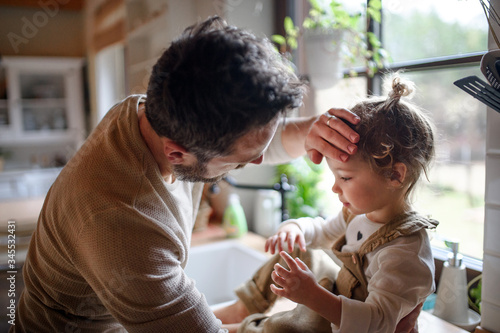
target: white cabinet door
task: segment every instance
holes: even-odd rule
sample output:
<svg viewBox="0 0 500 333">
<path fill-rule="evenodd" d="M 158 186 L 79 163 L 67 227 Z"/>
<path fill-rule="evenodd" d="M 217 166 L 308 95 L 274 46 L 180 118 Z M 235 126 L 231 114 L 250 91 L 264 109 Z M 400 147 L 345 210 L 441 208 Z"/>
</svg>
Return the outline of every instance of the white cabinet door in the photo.
<svg viewBox="0 0 500 333">
<path fill-rule="evenodd" d="M 7 87 L 6 111 L 2 111 L 2 103 L 0 99 L 0 128 L 3 120 L 5 129 L 0 136 L 0 144 L 42 144 L 60 142 L 67 142 L 71 144 L 79 144 L 83 141 L 84 133 L 82 86 L 82 59 L 60 58 L 14 57 L 3 57 L 2 64 L 6 71 Z"/>
</svg>

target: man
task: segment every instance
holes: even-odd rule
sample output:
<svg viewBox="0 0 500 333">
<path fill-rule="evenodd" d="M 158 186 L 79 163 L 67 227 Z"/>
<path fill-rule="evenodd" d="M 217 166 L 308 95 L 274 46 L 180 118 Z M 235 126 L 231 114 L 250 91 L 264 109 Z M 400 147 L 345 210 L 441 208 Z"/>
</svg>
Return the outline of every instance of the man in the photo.
<svg viewBox="0 0 500 333">
<path fill-rule="evenodd" d="M 10 330 L 17 332 L 222 332 L 221 325 L 192 281 L 184 274 L 193 226 L 202 190 L 202 182 L 215 182 L 230 170 L 240 168 L 249 163 L 258 164 L 263 161 L 266 150 L 281 152 L 289 158 L 304 154 L 304 139 L 312 125 L 308 140 L 308 150 L 315 160 L 322 159 L 317 150 L 340 157 L 342 153 L 326 142 L 354 133 L 336 119 L 327 125 L 327 115 L 316 119 L 281 121 L 286 111 L 301 105 L 303 86 L 276 53 L 268 42 L 236 28 L 227 26 L 221 19 L 214 17 L 187 29 L 162 55 L 153 69 L 146 96 L 131 96 L 113 107 L 62 171 L 48 193 L 33 236 L 24 268 L 25 289 L 19 303 L 15 326 Z M 354 117 L 345 110 L 331 111 L 354 122 Z M 340 138 L 338 146 L 348 151 L 347 140 Z M 330 138 L 329 126 L 340 127 Z"/>
</svg>

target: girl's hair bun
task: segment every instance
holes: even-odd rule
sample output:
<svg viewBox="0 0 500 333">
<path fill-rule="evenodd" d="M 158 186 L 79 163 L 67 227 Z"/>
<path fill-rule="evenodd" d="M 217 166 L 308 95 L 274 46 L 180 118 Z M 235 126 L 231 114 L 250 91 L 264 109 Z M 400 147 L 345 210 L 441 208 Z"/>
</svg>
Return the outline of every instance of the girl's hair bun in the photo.
<svg viewBox="0 0 500 333">
<path fill-rule="evenodd" d="M 411 98 L 415 90 L 415 86 L 414 86 L 413 82 L 408 81 L 401 78 L 398 73 L 394 73 L 389 79 L 391 85 L 389 89 L 388 88 L 389 92 L 388 96 L 390 100 L 399 100 L 403 97 L 409 97 Z"/>
</svg>

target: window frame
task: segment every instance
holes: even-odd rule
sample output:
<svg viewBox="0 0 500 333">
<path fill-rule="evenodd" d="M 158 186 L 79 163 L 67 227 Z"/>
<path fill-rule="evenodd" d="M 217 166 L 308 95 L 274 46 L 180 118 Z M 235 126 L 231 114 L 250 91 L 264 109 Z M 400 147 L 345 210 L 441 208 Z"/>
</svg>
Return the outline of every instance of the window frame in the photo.
<svg viewBox="0 0 500 333">
<path fill-rule="evenodd" d="M 382 76 L 388 73 L 403 70 L 406 72 L 442 69 L 454 67 L 479 66 L 482 58 L 486 52 L 487 46 L 485 46 L 485 51 L 456 55 L 442 56 L 415 60 L 392 63 L 381 69 L 372 77 L 367 76 L 365 67 L 359 67 L 344 69 L 344 77 L 348 79 L 354 72 L 357 76 L 366 77 L 367 83 L 366 91 L 367 95 L 381 95 L 382 91 Z M 283 21 L 286 16 L 290 16 L 296 22 L 302 22 L 310 7 L 308 2 L 303 0 L 275 0 L 275 14 L 276 20 L 275 29 L 276 33 L 284 35 Z M 468 280 L 470 280 L 482 273 L 483 265 L 482 260 L 464 255 L 463 261 L 467 268 Z M 443 264 L 447 259 L 448 251 L 433 246 L 433 254 L 435 258 L 436 270 L 436 281 L 438 281 Z M 373 20 L 369 20 L 367 26 L 368 32 L 374 33 L 383 44 L 382 22 L 377 22 Z M 299 47 L 294 51 L 294 55 L 299 72 L 304 68 L 304 50 L 299 36 Z M 383 12 L 383 2 L 381 11 Z"/>
<path fill-rule="evenodd" d="M 379 71 L 372 77 L 367 77 L 367 95 L 381 95 L 382 89 L 382 78 L 384 74 L 401 70 L 406 72 L 432 70 L 450 68 L 456 68 L 468 66 L 480 66 L 481 59 L 487 51 L 488 45 L 485 45 L 485 51 L 467 53 L 458 55 L 442 56 L 401 62 L 397 62 L 389 64 Z M 463 254 L 463 262 L 466 267 L 468 282 L 482 273 L 483 267 L 483 261 Z M 449 251 L 433 246 L 432 248 L 436 269 L 435 279 L 437 283 L 441 274 L 443 264 L 448 260 Z M 376 22 L 370 19 L 367 26 L 368 32 L 373 32 L 383 44 L 382 24 L 383 14 L 381 16 L 381 22 Z M 344 77 L 348 77 L 353 72 L 360 76 L 367 76 L 365 68 L 359 67 L 344 71 Z"/>
<path fill-rule="evenodd" d="M 487 51 L 483 52 L 477 52 L 453 56 L 439 57 L 402 62 L 393 63 L 380 70 L 372 77 L 367 77 L 367 94 L 374 95 L 372 94 L 380 95 L 382 87 L 382 75 L 399 70 L 405 70 L 405 72 L 431 70 L 455 67 L 470 66 L 475 65 L 479 66 L 482 57 Z M 463 255 L 463 263 L 465 264 L 467 273 L 467 282 L 482 274 L 483 269 L 483 261 L 470 256 Z M 436 284 L 438 284 L 444 262 L 447 262 L 449 251 L 438 247 L 432 246 L 432 250 L 436 269 L 435 276 Z M 366 76 L 366 70 L 361 67 L 352 69 L 359 76 Z M 344 76 L 347 77 L 352 73 L 352 70 L 344 70 Z"/>
</svg>

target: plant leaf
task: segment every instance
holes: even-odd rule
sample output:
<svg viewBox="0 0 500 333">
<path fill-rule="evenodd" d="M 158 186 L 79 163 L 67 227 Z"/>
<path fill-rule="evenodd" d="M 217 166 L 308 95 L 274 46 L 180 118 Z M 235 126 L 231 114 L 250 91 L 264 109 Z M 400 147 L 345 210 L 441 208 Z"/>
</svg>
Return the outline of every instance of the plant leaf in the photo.
<svg viewBox="0 0 500 333">
<path fill-rule="evenodd" d="M 295 26 L 292 19 L 288 16 L 284 18 L 284 26 L 285 30 L 287 33 L 294 30 Z"/>
<path fill-rule="evenodd" d="M 382 1 L 380 0 L 370 0 L 367 7 L 375 9 L 380 11 L 382 8 Z"/>
<path fill-rule="evenodd" d="M 318 1 L 316 0 L 309 0 L 309 2 L 312 8 L 317 10 L 320 11 L 322 10 L 322 8 Z"/>
<path fill-rule="evenodd" d="M 296 38 L 292 37 L 288 37 L 286 40 L 287 44 L 289 45 L 292 50 L 297 49 L 298 45 Z"/>
<path fill-rule="evenodd" d="M 286 41 L 285 37 L 284 37 L 280 35 L 274 34 L 276 35 L 272 35 L 271 38 L 272 41 L 280 45 L 285 45 Z"/>
<path fill-rule="evenodd" d="M 452 247 L 452 243 L 454 242 L 446 240 L 445 239 L 444 243 L 446 247 L 451 249 Z"/>
<path fill-rule="evenodd" d="M 371 44 L 374 49 L 380 48 L 381 47 L 381 43 L 377 36 L 374 33 L 370 32 L 368 33 L 367 34 L 369 43 Z"/>
<path fill-rule="evenodd" d="M 369 16 L 373 18 L 376 22 L 380 23 L 381 21 L 381 15 L 380 11 L 377 10 L 372 8 L 367 8 L 367 12 Z"/>
</svg>

